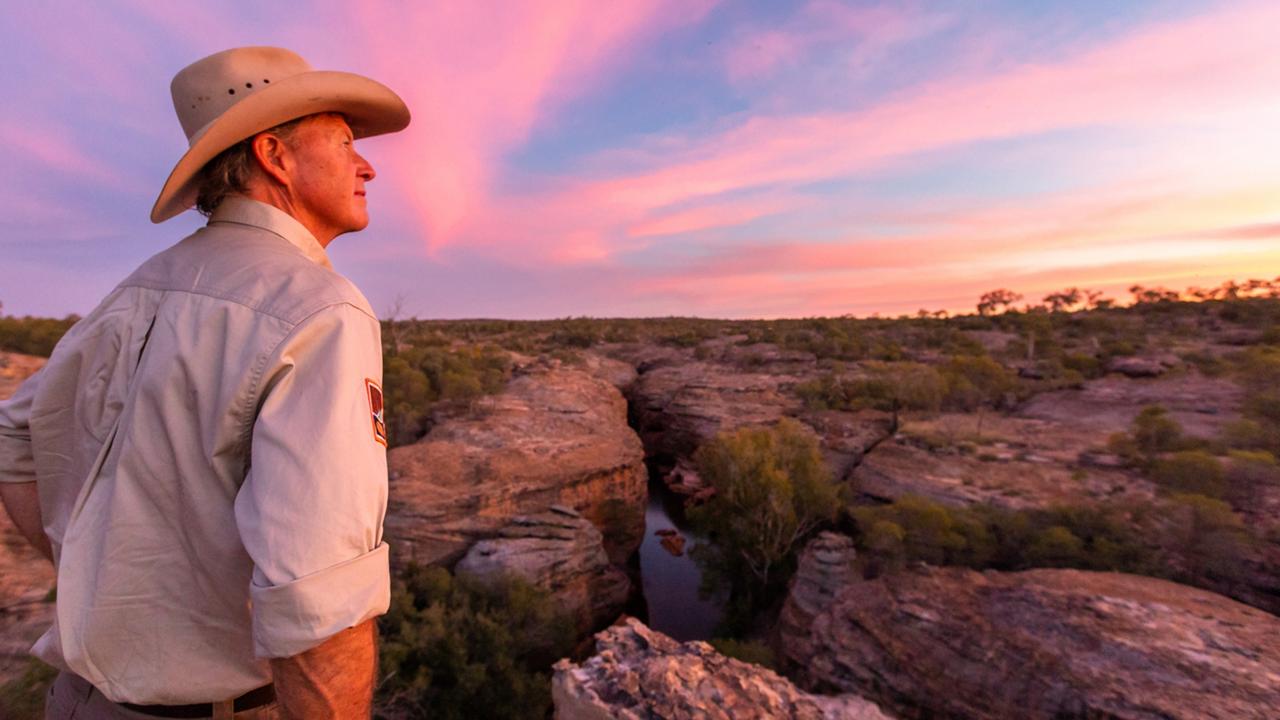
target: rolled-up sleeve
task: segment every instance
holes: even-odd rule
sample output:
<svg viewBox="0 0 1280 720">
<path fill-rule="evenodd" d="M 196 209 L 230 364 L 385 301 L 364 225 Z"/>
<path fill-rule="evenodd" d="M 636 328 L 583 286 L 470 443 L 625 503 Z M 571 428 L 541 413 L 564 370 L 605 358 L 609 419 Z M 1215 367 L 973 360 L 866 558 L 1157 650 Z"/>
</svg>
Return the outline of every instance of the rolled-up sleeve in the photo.
<svg viewBox="0 0 1280 720">
<path fill-rule="evenodd" d="M 42 370 L 23 381 L 14 396 L 0 402 L 0 482 L 17 483 L 34 482 L 36 478 L 29 423 L 32 404 L 37 391 Z"/>
<path fill-rule="evenodd" d="M 389 553 L 381 535 L 387 495 L 385 432 L 381 430 L 381 348 L 378 321 L 352 305 L 335 305 L 320 311 L 300 323 L 280 344 L 264 370 L 258 410 L 252 433 L 251 465 L 235 501 L 235 518 L 242 541 L 255 566 L 250 589 L 255 654 L 263 658 L 292 656 L 307 650 L 339 632 L 387 611 L 390 598 Z"/>
</svg>

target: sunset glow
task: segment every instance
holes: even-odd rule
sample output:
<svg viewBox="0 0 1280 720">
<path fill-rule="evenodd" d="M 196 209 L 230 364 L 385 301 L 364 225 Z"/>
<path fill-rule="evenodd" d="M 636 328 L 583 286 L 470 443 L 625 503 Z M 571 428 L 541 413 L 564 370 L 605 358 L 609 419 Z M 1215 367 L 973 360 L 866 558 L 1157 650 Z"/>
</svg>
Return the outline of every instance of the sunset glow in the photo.
<svg viewBox="0 0 1280 720">
<path fill-rule="evenodd" d="M 359 285 L 381 313 L 402 296 L 404 314 L 426 318 L 612 316 L 788 317 L 971 309 L 982 291 L 1007 286 L 1033 299 L 1066 286 L 1091 287 L 1122 299 L 1131 283 L 1183 287 L 1280 274 L 1280 54 L 1275 50 L 1280 4 L 1272 2 L 1036 3 L 1002 2 L 967 11 L 815 0 L 793 4 L 626 0 L 616 2 L 318 3 L 305 12 L 249 2 L 201 4 L 119 0 L 95 4 L 30 3 L 12 8 L 0 36 L 5 67 L 0 129 L 9 140 L 0 199 L 0 297 L 6 313 L 56 315 L 85 312 L 133 267 L 203 222 L 193 211 L 158 227 L 146 220 L 156 192 L 186 145 L 169 103 L 168 81 L 184 64 L 228 46 L 271 43 L 295 49 L 318 68 L 351 70 L 382 81 L 404 96 L 415 117 L 407 132 L 362 143 L 379 176 L 369 187 L 370 229 L 338 239 L 330 249 L 336 267 Z"/>
</svg>

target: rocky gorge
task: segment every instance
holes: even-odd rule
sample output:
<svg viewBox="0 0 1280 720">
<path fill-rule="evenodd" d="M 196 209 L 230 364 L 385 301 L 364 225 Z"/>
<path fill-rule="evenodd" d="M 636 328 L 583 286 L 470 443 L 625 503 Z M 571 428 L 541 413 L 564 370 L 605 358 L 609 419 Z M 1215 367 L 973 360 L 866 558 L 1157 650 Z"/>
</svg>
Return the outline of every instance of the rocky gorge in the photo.
<svg viewBox="0 0 1280 720">
<path fill-rule="evenodd" d="M 1215 456 L 1228 473 L 1246 460 L 1265 469 L 1260 441 L 1232 446 L 1230 438 L 1258 417 L 1244 370 L 1250 352 L 1268 353 L 1263 336 L 1213 316 L 1143 325 L 1144 345 L 1073 376 L 1040 360 L 1028 364 L 1021 331 L 947 329 L 944 322 L 881 323 L 866 358 L 842 359 L 812 344 L 824 337 L 822 328 L 762 337 L 748 322 L 706 331 L 693 340 L 572 338 L 568 351 L 512 347 L 510 374 L 496 390 L 435 411 L 420 439 L 389 450 L 390 494 L 385 530 L 397 573 L 412 565 L 439 567 L 482 584 L 514 576 L 545 592 L 570 616 L 580 639 L 596 631 L 595 645 L 558 663 L 551 686 L 558 717 L 975 717 L 1266 717 L 1279 704 L 1280 484 L 1260 470 L 1245 499 L 1228 495 L 1191 503 L 1155 470 L 1179 452 Z M 668 554 L 687 554 L 679 528 L 645 526 L 651 492 L 673 492 L 678 504 L 707 502 L 716 492 L 698 473 L 697 450 L 728 430 L 771 426 L 784 418 L 798 422 L 841 492 L 841 511 L 797 552 L 785 593 L 743 640 L 769 647 L 781 675 L 696 642 L 679 643 L 646 623 L 646 598 L 665 591 L 642 572 L 636 549 L 659 528 Z M 920 407 L 883 394 L 887 376 L 902 367 L 924 384 L 929 368 L 949 369 L 964 352 L 990 359 L 1010 384 L 977 403 Z M 25 637 L 47 620 L 52 572 L 41 575 L 18 541 L 3 546 L 7 599 L 5 639 L 18 659 Z M 993 545 L 1011 528 L 1026 534 L 1010 542 L 1053 551 L 1016 559 L 945 553 L 926 563 L 910 555 L 915 532 L 938 530 L 941 547 L 980 536 L 970 525 L 990 512 L 1009 524 L 989 528 Z M 1115 436 L 1134 437 L 1137 418 L 1154 405 L 1180 430 L 1180 440 L 1145 457 L 1125 456 Z M 1143 562 L 1125 562 L 1145 575 L 1072 568 L 1112 538 L 1097 512 L 1126 532 Z M 1078 367 L 1101 342 L 1066 319 L 1053 353 Z M 920 526 L 882 514 L 906 501 Z M 880 542 L 896 533 L 900 557 L 890 564 Z M 883 518 L 889 533 L 872 537 L 870 519 Z M 1226 548 L 1239 562 L 1218 564 L 1214 548 Z M 954 393 L 955 375 L 946 375 L 939 392 Z"/>
</svg>

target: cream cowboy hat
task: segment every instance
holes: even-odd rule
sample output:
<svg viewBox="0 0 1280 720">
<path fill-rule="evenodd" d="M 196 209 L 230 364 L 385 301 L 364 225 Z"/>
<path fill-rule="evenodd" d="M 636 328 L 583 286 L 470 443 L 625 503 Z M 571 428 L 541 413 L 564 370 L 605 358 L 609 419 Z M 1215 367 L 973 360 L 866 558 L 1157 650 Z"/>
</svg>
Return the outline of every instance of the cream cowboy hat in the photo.
<svg viewBox="0 0 1280 720">
<path fill-rule="evenodd" d="M 387 87 L 363 76 L 342 72 L 313 70 L 303 58 L 285 49 L 269 47 L 244 47 L 223 51 L 200 60 L 179 71 L 170 85 L 175 109 L 190 146 L 171 172 L 151 212 L 151 220 L 158 224 L 193 206 L 197 197 L 196 177 L 202 167 L 224 150 L 261 131 L 306 115 L 324 112 L 338 112 L 345 116 L 356 138 L 400 131 L 408 125 L 411 116 L 403 100 Z"/>
</svg>

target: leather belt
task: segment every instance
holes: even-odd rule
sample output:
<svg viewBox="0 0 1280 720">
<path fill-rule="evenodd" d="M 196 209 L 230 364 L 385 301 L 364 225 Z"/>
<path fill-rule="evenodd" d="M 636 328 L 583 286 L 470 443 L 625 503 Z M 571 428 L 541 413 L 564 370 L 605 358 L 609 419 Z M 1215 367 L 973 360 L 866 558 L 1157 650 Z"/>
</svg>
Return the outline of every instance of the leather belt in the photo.
<svg viewBox="0 0 1280 720">
<path fill-rule="evenodd" d="M 138 713 L 159 717 L 172 718 L 211 718 L 213 715 L 214 703 L 200 703 L 185 705 L 159 705 L 124 703 L 117 703 L 122 707 Z M 268 684 L 237 697 L 233 702 L 234 712 L 241 712 L 260 707 L 274 701 L 276 696 L 273 684 Z"/>
</svg>

